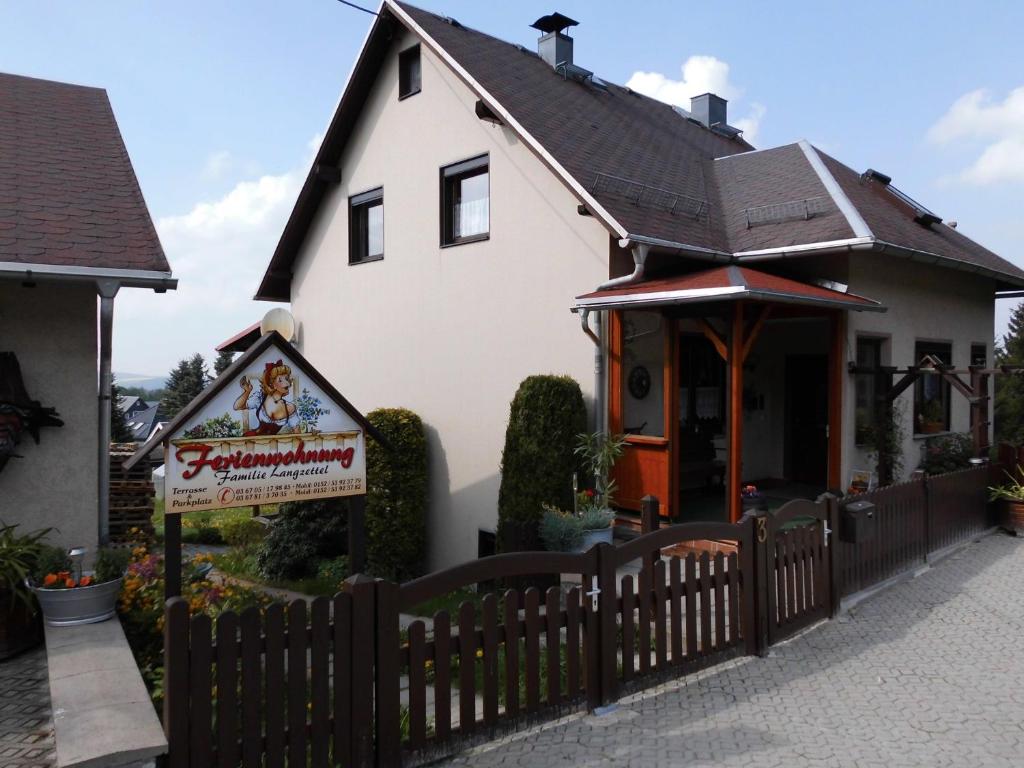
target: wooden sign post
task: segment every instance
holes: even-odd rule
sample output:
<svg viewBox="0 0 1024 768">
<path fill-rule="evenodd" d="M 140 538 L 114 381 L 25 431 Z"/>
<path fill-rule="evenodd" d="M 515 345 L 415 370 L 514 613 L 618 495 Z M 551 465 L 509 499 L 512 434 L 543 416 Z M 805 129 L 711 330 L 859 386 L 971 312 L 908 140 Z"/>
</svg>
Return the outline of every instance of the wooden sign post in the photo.
<svg viewBox="0 0 1024 768">
<path fill-rule="evenodd" d="M 243 354 L 125 464 L 128 469 L 162 442 L 165 459 L 165 591 L 167 598 L 181 595 L 181 515 L 193 511 L 242 507 L 336 497 L 352 497 L 348 527 L 350 563 L 357 573 L 365 565 L 364 519 L 366 484 L 365 436 L 380 437 L 361 414 L 289 344 L 277 332 L 270 332 Z"/>
</svg>

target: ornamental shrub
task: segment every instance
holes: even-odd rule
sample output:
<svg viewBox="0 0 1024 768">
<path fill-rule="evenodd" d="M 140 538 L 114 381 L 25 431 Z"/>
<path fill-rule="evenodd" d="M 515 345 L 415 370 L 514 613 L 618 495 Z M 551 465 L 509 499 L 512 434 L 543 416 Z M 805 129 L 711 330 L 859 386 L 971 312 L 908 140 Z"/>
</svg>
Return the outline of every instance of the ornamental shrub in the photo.
<svg viewBox="0 0 1024 768">
<path fill-rule="evenodd" d="M 345 498 L 329 498 L 306 501 L 285 503 L 280 506 L 278 514 L 259 548 L 256 565 L 264 577 L 273 580 L 292 580 L 315 576 L 318 562 L 323 559 L 331 559 L 347 553 L 347 503 Z"/>
<path fill-rule="evenodd" d="M 540 548 L 537 528 L 545 505 L 563 509 L 573 509 L 572 475 L 579 470 L 579 457 L 574 453 L 579 436 L 587 429 L 586 409 L 579 384 L 569 376 L 537 375 L 526 378 L 520 385 L 511 404 L 501 467 L 501 481 L 498 503 L 498 551 Z"/>
<path fill-rule="evenodd" d="M 922 458 L 919 468 L 923 470 L 929 475 L 935 475 L 970 468 L 970 459 L 973 455 L 973 442 L 969 433 L 954 433 L 927 439 L 922 450 Z"/>
<path fill-rule="evenodd" d="M 216 527 L 225 543 L 229 546 L 247 548 L 255 545 L 262 541 L 267 531 L 266 525 L 251 517 L 230 517 L 217 520 Z"/>
<path fill-rule="evenodd" d="M 366 526 L 367 570 L 376 576 L 402 582 L 423 574 L 426 560 L 426 522 L 428 507 L 428 459 L 426 438 L 422 421 L 417 414 L 405 408 L 381 408 L 367 414 L 367 419 L 381 434 L 388 445 L 381 445 L 371 438 L 367 438 L 367 483 Z"/>
</svg>

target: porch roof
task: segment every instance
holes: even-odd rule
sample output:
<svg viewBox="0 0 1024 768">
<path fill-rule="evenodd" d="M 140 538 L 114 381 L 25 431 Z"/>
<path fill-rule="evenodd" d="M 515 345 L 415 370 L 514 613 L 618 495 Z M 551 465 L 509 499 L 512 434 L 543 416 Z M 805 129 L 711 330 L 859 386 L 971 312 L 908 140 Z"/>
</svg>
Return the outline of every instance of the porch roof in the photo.
<svg viewBox="0 0 1024 768">
<path fill-rule="evenodd" d="M 869 298 L 779 276 L 742 266 L 728 265 L 694 273 L 635 283 L 612 289 L 593 292 L 576 297 L 575 309 L 607 309 L 648 306 L 653 307 L 750 299 L 762 301 L 826 307 L 859 311 L 885 311 L 885 307 L 878 302 Z"/>
</svg>

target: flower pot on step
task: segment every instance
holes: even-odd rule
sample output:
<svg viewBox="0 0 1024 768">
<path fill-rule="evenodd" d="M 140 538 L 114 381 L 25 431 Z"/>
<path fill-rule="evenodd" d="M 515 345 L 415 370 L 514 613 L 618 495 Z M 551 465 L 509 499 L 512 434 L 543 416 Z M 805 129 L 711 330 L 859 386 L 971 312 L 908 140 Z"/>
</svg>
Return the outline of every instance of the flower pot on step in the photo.
<svg viewBox="0 0 1024 768">
<path fill-rule="evenodd" d="M 602 529 L 584 530 L 580 544 L 575 551 L 580 552 L 584 552 L 588 551 L 597 544 L 602 543 L 612 544 L 613 540 L 613 528 L 609 526 Z"/>
<path fill-rule="evenodd" d="M 1002 525 L 1008 531 L 1020 536 L 1024 536 L 1024 502 L 1005 500 L 1003 502 Z"/>
</svg>

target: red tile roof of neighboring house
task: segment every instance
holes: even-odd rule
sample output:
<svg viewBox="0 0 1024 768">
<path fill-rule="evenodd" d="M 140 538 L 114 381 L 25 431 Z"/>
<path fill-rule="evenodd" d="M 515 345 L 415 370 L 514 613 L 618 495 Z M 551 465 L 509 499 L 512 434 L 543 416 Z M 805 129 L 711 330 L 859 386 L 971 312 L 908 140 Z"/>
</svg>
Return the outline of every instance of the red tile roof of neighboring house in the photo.
<svg viewBox="0 0 1024 768">
<path fill-rule="evenodd" d="M 747 267 L 728 265 L 689 274 L 640 282 L 577 296 L 576 308 L 608 308 L 630 306 L 659 306 L 682 303 L 748 299 L 812 305 L 826 305 L 856 310 L 881 311 L 885 309 L 879 303 L 868 298 L 767 273 Z"/>
<path fill-rule="evenodd" d="M 47 265 L 171 272 L 144 200 L 105 90 L 0 73 L 0 262 Z"/>
</svg>

